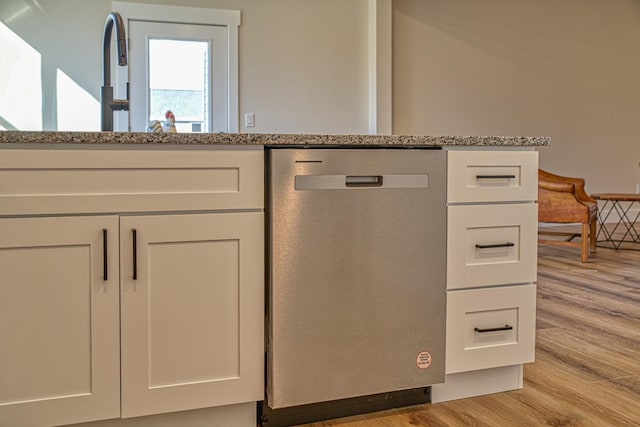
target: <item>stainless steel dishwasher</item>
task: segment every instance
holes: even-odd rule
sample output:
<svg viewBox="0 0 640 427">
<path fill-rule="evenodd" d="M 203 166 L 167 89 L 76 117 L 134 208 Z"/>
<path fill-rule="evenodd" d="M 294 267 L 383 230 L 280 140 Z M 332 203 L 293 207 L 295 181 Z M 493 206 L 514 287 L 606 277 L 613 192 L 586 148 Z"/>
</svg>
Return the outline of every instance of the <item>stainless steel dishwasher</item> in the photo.
<svg viewBox="0 0 640 427">
<path fill-rule="evenodd" d="M 272 149 L 268 151 L 269 249 L 267 324 L 267 384 L 268 406 L 275 409 L 426 386 L 444 381 L 445 354 L 446 194 L 445 152 L 439 149 L 302 149 Z"/>
</svg>

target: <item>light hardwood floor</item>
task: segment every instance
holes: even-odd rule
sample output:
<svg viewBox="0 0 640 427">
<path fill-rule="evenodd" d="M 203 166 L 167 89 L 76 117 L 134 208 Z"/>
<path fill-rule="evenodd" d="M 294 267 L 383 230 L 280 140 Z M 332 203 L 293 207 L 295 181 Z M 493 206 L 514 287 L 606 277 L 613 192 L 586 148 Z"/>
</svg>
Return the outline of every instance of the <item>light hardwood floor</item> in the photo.
<svg viewBox="0 0 640 427">
<path fill-rule="evenodd" d="M 536 361 L 524 367 L 524 389 L 515 391 L 437 404 L 423 405 L 346 418 L 314 423 L 309 427 L 332 426 L 353 427 L 378 426 L 640 426 L 640 251 L 598 248 L 596 256 L 589 263 L 581 264 L 579 249 L 545 246 L 539 246 L 536 351 Z"/>
</svg>

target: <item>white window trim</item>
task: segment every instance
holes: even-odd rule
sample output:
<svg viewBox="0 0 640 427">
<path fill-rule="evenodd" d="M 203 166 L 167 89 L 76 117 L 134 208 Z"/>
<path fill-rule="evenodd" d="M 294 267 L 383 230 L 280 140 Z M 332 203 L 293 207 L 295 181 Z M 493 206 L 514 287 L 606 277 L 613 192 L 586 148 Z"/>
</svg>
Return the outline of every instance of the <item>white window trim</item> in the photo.
<svg viewBox="0 0 640 427">
<path fill-rule="evenodd" d="M 377 134 L 388 135 L 392 134 L 392 13 L 392 0 L 368 0 L 369 72 L 369 134 Z"/>
<path fill-rule="evenodd" d="M 238 72 L 238 28 L 241 24 L 241 11 L 234 10 L 202 8 L 133 3 L 113 1 L 113 9 L 122 15 L 126 28 L 129 28 L 129 20 L 137 20 L 160 21 L 183 24 L 199 24 L 223 26 L 227 27 L 228 53 L 228 115 L 228 132 L 235 133 L 239 131 Z M 121 75 L 117 72 L 116 79 Z"/>
</svg>

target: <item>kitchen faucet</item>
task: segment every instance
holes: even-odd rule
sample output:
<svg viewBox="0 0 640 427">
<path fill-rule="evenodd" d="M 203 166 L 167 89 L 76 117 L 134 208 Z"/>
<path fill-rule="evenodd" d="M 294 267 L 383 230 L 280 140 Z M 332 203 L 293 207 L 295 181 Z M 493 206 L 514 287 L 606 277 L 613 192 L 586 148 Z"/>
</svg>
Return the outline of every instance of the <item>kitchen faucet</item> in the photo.
<svg viewBox="0 0 640 427">
<path fill-rule="evenodd" d="M 125 30 L 122 18 L 117 12 L 111 12 L 107 17 L 105 22 L 103 38 L 103 83 L 101 89 L 101 131 L 113 131 L 113 111 L 129 111 L 129 86 L 127 82 L 127 99 L 121 100 L 113 99 L 113 88 L 111 84 L 110 55 L 111 57 L 111 36 L 113 25 L 116 24 L 116 35 L 117 47 L 118 65 L 123 66 L 127 65 L 127 55 Z"/>
</svg>

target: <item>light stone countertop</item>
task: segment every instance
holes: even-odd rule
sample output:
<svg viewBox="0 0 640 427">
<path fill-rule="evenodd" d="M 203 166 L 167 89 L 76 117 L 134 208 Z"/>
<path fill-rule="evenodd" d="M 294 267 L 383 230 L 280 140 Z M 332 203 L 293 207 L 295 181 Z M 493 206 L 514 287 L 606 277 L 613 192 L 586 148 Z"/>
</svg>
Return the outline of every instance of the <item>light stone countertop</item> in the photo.
<svg viewBox="0 0 640 427">
<path fill-rule="evenodd" d="M 0 131 L 0 144 L 132 144 L 146 145 L 151 144 L 174 145 L 252 145 L 275 146 L 363 146 L 369 147 L 420 146 L 543 146 L 550 145 L 550 137 L 467 136 L 423 136 L 387 135 L 293 134 L 230 133 L 189 134 L 183 133 L 99 132 L 13 131 Z M 9 148 L 5 145 L 1 148 Z"/>
</svg>

